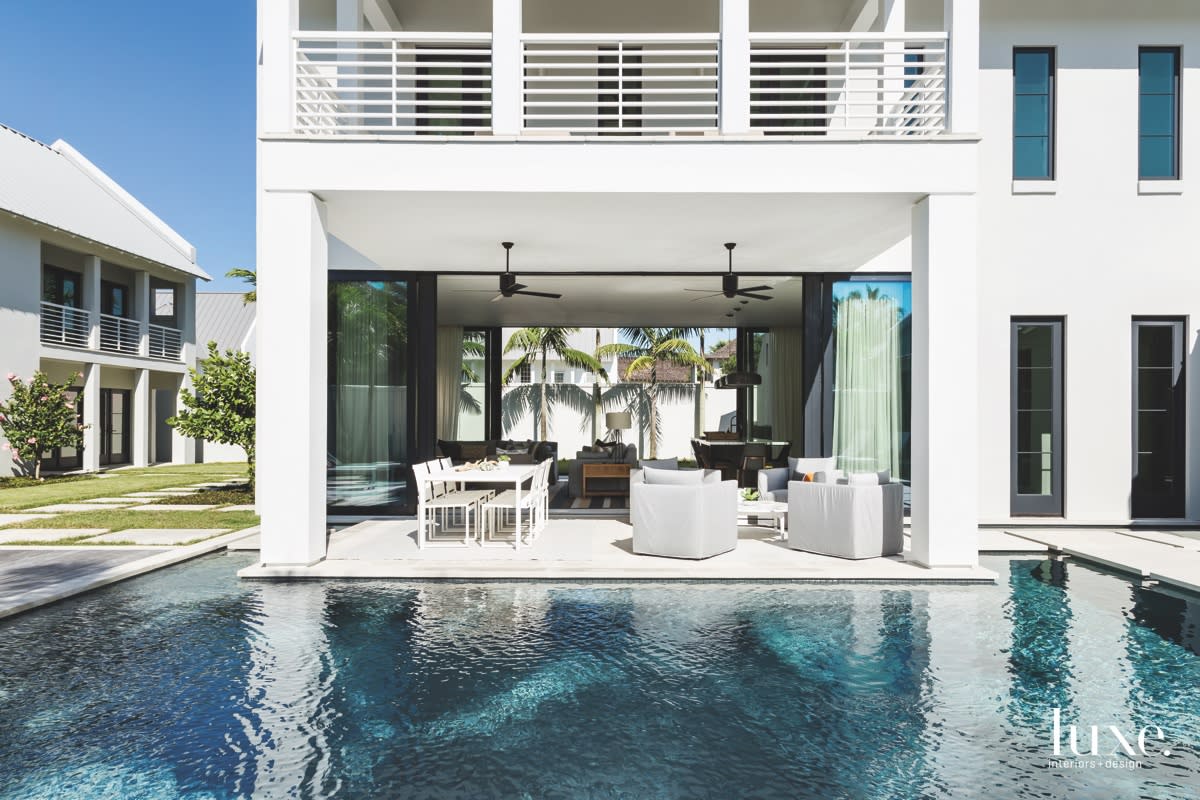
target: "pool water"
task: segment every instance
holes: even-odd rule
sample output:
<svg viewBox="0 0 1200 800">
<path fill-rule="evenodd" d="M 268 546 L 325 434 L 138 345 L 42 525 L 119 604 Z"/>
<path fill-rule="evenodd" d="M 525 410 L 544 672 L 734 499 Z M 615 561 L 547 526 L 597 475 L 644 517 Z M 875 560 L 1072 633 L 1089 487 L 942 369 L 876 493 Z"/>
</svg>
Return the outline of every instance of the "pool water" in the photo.
<svg viewBox="0 0 1200 800">
<path fill-rule="evenodd" d="M 1188 797 L 1200 794 L 1200 600 L 1140 586 L 1083 565 L 1030 559 L 984 561 L 1003 576 L 999 586 L 716 584 L 588 585 L 361 582 L 242 583 L 233 575 L 251 556 L 214 555 L 0 623 L 0 798 L 410 797 L 415 798 Z M 1138 730 L 1149 725 L 1148 755 L 1115 759 L 1111 724 L 1136 746 Z M 1085 732 L 1075 741 L 1086 754 L 1092 725 L 1098 725 L 1100 757 L 1069 754 L 1069 725 Z M 1060 756 L 1053 755 L 1053 709 L 1060 709 Z"/>
</svg>

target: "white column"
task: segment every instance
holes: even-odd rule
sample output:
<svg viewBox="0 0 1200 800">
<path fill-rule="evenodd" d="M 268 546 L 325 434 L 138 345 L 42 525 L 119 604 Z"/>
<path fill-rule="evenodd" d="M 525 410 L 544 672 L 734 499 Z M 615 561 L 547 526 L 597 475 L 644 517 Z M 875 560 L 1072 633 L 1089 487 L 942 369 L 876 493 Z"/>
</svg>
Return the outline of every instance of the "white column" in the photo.
<svg viewBox="0 0 1200 800">
<path fill-rule="evenodd" d="M 522 30 L 522 0 L 492 0 L 493 16 L 492 65 L 492 110 L 493 132 L 498 135 L 518 135 L 523 126 L 523 57 L 521 40 Z"/>
<path fill-rule="evenodd" d="M 912 229 L 912 559 L 928 566 L 972 565 L 977 563 L 978 400 L 977 303 L 977 202 L 973 195 L 931 195 L 914 205 Z"/>
<path fill-rule="evenodd" d="M 82 468 L 86 471 L 93 472 L 98 471 L 100 466 L 101 440 L 100 400 L 101 386 L 101 366 L 97 364 L 86 364 L 84 368 L 83 407 L 83 419 L 85 426 L 83 441 Z"/>
<path fill-rule="evenodd" d="M 902 41 L 890 41 L 883 44 L 884 60 L 884 81 L 882 101 L 883 105 L 882 113 L 884 119 L 894 119 L 903 101 L 905 73 L 904 50 L 906 44 Z M 906 0 L 883 0 L 883 6 L 881 10 L 881 27 L 884 34 L 903 35 L 906 29 Z"/>
<path fill-rule="evenodd" d="M 178 464 L 196 464 L 196 454 L 195 441 L 185 436 L 176 428 L 172 427 L 171 432 L 171 463 Z M 179 398 L 179 392 L 184 390 L 191 391 L 193 387 L 193 383 L 190 374 L 185 373 L 178 376 L 176 395 L 176 413 L 183 410 L 184 406 Z"/>
<path fill-rule="evenodd" d="M 362 23 L 364 16 L 363 0 L 336 0 L 336 27 L 339 32 L 353 32 L 362 30 Z"/>
<path fill-rule="evenodd" d="M 258 50 L 257 87 L 259 134 L 291 132 L 294 106 L 293 53 L 292 33 L 299 29 L 299 0 L 258 0 Z"/>
<path fill-rule="evenodd" d="M 149 465 L 149 447 L 152 418 L 150 412 L 150 369 L 140 369 L 135 372 L 135 380 L 132 396 L 132 462 L 133 466 L 141 467 Z"/>
<path fill-rule="evenodd" d="M 719 66 L 720 132 L 724 134 L 746 134 L 750 132 L 750 25 L 749 0 L 720 0 L 720 53 Z"/>
<path fill-rule="evenodd" d="M 980 46 L 979 0 L 944 0 L 944 24 L 949 37 L 948 93 L 948 108 L 947 131 L 953 133 L 975 133 L 979 132 Z"/>
<path fill-rule="evenodd" d="M 148 357 L 149 353 L 149 343 L 148 326 L 150 318 L 151 299 L 150 278 L 149 273 L 143 271 L 135 273 L 134 286 L 134 315 L 139 324 L 139 356 Z"/>
<path fill-rule="evenodd" d="M 83 308 L 89 312 L 89 329 L 88 348 L 94 350 L 100 349 L 100 324 L 101 264 L 99 256 L 86 255 L 84 259 L 83 284 Z"/>
<path fill-rule="evenodd" d="M 259 198 L 259 226 L 257 335 L 258 343 L 257 403 L 260 410 L 257 432 L 257 492 L 262 521 L 261 555 L 264 564 L 310 564 L 324 557 L 326 550 L 325 504 L 326 500 L 327 316 L 328 254 L 323 205 L 307 192 L 261 192 Z"/>
</svg>

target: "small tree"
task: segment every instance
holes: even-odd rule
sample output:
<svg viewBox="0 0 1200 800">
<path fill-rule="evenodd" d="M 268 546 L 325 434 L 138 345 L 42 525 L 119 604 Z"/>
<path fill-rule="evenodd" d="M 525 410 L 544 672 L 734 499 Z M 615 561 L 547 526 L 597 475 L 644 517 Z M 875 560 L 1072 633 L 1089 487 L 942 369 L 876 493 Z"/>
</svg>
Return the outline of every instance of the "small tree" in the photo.
<svg viewBox="0 0 1200 800">
<path fill-rule="evenodd" d="M 51 383 L 43 372 L 36 371 L 28 384 L 11 372 L 6 376 L 11 388 L 11 395 L 8 400 L 0 403 L 0 426 L 7 440 L 2 447 L 10 451 L 26 473 L 31 471 L 35 479 L 41 480 L 41 464 L 44 454 L 51 449 L 61 447 L 81 447 L 83 426 L 78 420 L 75 401 L 68 397 L 69 388 L 82 376 L 75 374 L 62 385 Z"/>
<path fill-rule="evenodd" d="M 250 486 L 254 488 L 255 476 L 256 375 L 247 353 L 230 350 L 220 353 L 215 341 L 208 343 L 208 355 L 199 361 L 199 369 L 189 369 L 193 383 L 193 390 L 181 389 L 179 397 L 185 409 L 166 421 L 187 437 L 238 446 L 245 451 L 248 465 Z"/>
</svg>

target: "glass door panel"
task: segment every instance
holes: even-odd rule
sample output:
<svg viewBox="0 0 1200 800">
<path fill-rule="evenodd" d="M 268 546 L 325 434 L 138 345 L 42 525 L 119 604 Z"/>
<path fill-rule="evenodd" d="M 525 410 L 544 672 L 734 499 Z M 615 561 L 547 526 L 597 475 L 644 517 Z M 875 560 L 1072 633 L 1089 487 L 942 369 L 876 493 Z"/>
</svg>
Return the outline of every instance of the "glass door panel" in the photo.
<svg viewBox="0 0 1200 800">
<path fill-rule="evenodd" d="M 1185 456 L 1184 449 L 1185 383 L 1183 353 L 1184 325 L 1183 320 L 1135 320 L 1133 324 L 1133 474 L 1131 490 L 1131 514 L 1133 518 L 1182 518 L 1185 514 Z"/>
<path fill-rule="evenodd" d="M 1012 357 L 1011 484 L 1010 513 L 1014 515 L 1062 515 L 1062 346 L 1063 320 L 1014 320 L 1012 324 Z"/>
</svg>

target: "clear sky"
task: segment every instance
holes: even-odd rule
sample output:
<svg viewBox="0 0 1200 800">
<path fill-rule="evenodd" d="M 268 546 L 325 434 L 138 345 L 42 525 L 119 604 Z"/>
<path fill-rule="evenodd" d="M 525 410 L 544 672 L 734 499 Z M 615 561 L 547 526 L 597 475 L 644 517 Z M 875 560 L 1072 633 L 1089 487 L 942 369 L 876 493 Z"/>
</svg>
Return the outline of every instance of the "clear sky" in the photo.
<svg viewBox="0 0 1200 800">
<path fill-rule="evenodd" d="M 255 3 L 251 0 L 199 0 L 195 2 L 132 0 L 93 3 L 86 0 L 1 0 L 0 29 L 0 122 L 47 143 L 64 138 L 198 248 L 198 262 L 215 280 L 199 290 L 237 290 L 244 284 L 223 277 L 228 268 L 254 266 L 255 226 Z"/>
</svg>

